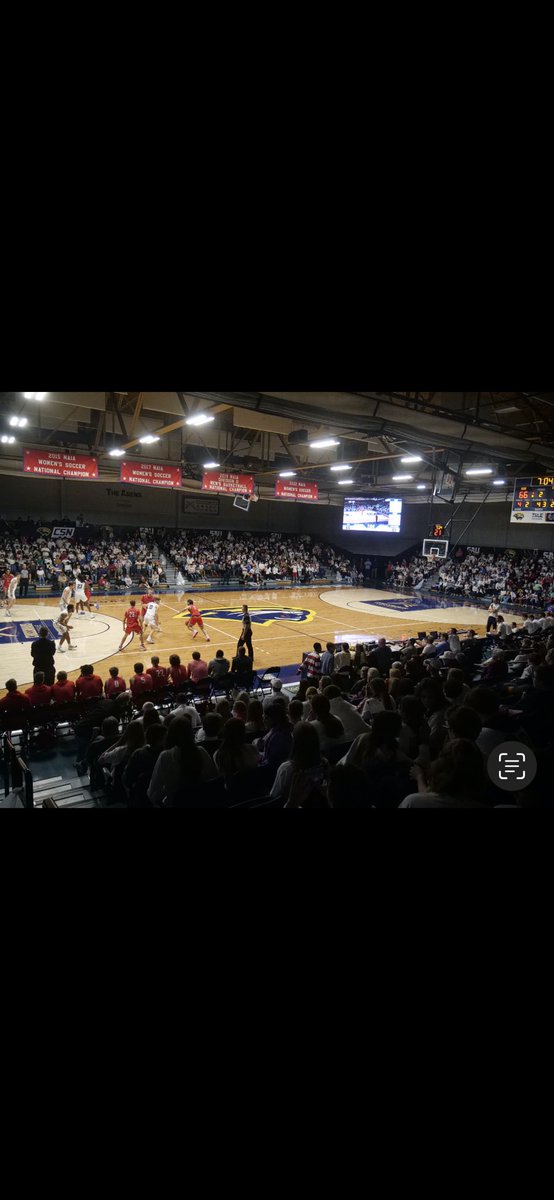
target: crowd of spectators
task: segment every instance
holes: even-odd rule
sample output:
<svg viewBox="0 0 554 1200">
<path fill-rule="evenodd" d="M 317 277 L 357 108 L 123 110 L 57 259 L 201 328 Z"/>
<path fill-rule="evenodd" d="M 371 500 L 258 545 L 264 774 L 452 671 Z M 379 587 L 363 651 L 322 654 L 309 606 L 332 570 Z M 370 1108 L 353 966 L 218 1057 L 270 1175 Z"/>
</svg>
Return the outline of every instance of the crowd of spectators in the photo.
<svg viewBox="0 0 554 1200">
<path fill-rule="evenodd" d="M 517 741 L 533 749 L 539 761 L 538 782 L 509 799 L 520 806 L 549 804 L 549 792 L 542 784 L 554 756 L 554 619 L 545 614 L 516 625 L 499 614 L 495 628 L 484 638 L 452 628 L 445 635 L 410 638 L 395 648 L 383 638 L 371 645 L 315 644 L 301 665 L 298 691 L 274 677 L 270 692 L 219 688 L 231 666 L 221 650 L 207 663 L 195 651 L 188 666 L 173 654 L 165 667 L 155 655 L 148 667 L 138 662 L 128 683 L 114 666 L 105 681 L 86 663 L 75 684 L 61 671 L 51 686 L 40 671 L 24 694 L 11 679 L 0 709 L 4 727 L 42 715 L 42 729 L 59 717 L 72 723 L 77 741 L 77 769 L 105 794 L 105 803 L 123 807 L 260 806 L 286 807 L 463 808 L 496 807 L 506 800 L 487 775 L 487 758 L 502 741 Z"/>
<path fill-rule="evenodd" d="M 111 589 L 129 592 L 146 584 L 155 588 L 166 582 L 168 565 L 183 584 L 205 580 L 238 581 L 243 585 L 266 586 L 281 580 L 289 580 L 293 583 L 308 583 L 323 577 L 332 578 L 337 582 L 363 582 L 363 574 L 344 552 L 314 540 L 308 535 L 261 534 L 218 531 L 205 532 L 158 529 L 145 536 L 137 536 L 131 531 L 118 535 L 105 529 L 77 528 L 73 538 L 53 538 L 38 524 L 34 530 L 24 523 L 22 528 L 12 527 L 0 535 L 0 573 L 20 574 L 20 594 L 27 596 L 29 585 L 47 586 L 60 591 L 77 573 L 87 577 L 107 595 Z"/>
<path fill-rule="evenodd" d="M 421 588 L 426 580 L 430 580 L 429 590 L 440 595 L 455 595 L 479 601 L 492 596 L 505 605 L 541 608 L 554 606 L 554 552 L 539 554 L 528 551 L 492 550 L 470 552 L 460 551 L 460 557 L 455 556 L 439 563 L 418 557 L 395 563 L 389 561 L 385 573 L 385 583 L 394 588 Z"/>
</svg>

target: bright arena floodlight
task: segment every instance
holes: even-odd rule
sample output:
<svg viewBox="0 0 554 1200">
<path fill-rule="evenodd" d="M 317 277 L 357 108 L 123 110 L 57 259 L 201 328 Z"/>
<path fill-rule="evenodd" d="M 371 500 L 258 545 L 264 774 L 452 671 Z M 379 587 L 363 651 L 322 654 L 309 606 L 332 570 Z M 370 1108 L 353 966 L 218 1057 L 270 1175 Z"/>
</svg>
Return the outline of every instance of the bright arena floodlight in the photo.
<svg viewBox="0 0 554 1200">
<path fill-rule="evenodd" d="M 295 477 L 297 473 L 294 471 L 284 471 L 279 473 L 279 477 L 282 478 L 290 478 Z"/>
<path fill-rule="evenodd" d="M 490 468 L 476 468 L 472 469 L 465 470 L 465 475 L 468 477 L 476 477 L 485 476 L 493 474 L 493 470 Z"/>
<path fill-rule="evenodd" d="M 423 461 L 422 457 L 417 455 L 409 456 L 402 457 L 400 461 L 403 465 L 407 465 L 419 463 Z"/>
<path fill-rule="evenodd" d="M 340 472 L 349 471 L 353 468 L 348 464 L 336 464 L 330 467 L 331 472 Z"/>
<path fill-rule="evenodd" d="M 339 486 L 348 486 L 353 485 L 355 484 L 355 480 L 351 478 L 349 479 L 342 479 L 337 481 Z"/>
<path fill-rule="evenodd" d="M 204 463 L 203 466 L 205 470 L 216 469 L 220 467 L 219 463 L 214 461 L 211 461 Z"/>
<path fill-rule="evenodd" d="M 399 483 L 400 482 L 408 482 L 413 480 L 413 475 L 407 474 L 403 474 L 399 475 L 396 475 L 392 477 L 393 482 Z"/>
<path fill-rule="evenodd" d="M 160 440 L 159 435 L 147 434 L 139 438 L 140 444 L 152 444 Z"/>
<path fill-rule="evenodd" d="M 494 487 L 495 486 L 505 486 L 507 481 L 503 479 L 496 479 L 492 481 Z"/>
<path fill-rule="evenodd" d="M 201 426 L 214 421 L 216 417 L 206 414 L 198 414 L 187 419 L 185 423 L 189 426 Z"/>
<path fill-rule="evenodd" d="M 418 484 L 416 490 L 426 490 L 427 486 L 426 484 Z"/>
<path fill-rule="evenodd" d="M 110 456 L 115 458 L 124 456 L 125 451 L 119 448 L 115 448 L 109 451 Z"/>
<path fill-rule="evenodd" d="M 23 394 L 25 399 L 41 401 L 45 398 L 48 393 L 46 392 L 24 392 Z"/>
<path fill-rule="evenodd" d="M 309 443 L 309 448 L 314 449 L 323 449 L 333 447 L 340 445 L 340 441 L 335 439 L 325 439 Z"/>
</svg>

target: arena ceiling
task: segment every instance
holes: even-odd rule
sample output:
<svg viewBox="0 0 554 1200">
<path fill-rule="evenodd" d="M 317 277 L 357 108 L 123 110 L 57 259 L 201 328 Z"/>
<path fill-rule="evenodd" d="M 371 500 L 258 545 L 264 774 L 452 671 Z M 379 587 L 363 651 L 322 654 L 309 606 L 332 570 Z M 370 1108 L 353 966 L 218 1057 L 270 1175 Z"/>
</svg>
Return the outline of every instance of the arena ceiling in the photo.
<svg viewBox="0 0 554 1200">
<path fill-rule="evenodd" d="M 407 499 L 424 502 L 440 472 L 447 469 L 457 475 L 460 489 L 477 498 L 487 494 L 482 481 L 470 482 L 463 473 L 473 465 L 490 465 L 507 484 L 490 498 L 504 499 L 516 476 L 554 469 L 554 392 L 235 392 L 90 392 L 0 393 L 0 435 L 14 437 L 14 442 L 0 442 L 0 475 L 22 474 L 22 448 L 65 448 L 86 450 L 98 456 L 100 479 L 118 480 L 118 462 L 109 453 L 112 448 L 123 449 L 127 457 L 183 464 L 184 491 L 200 491 L 204 463 L 212 459 L 226 469 L 241 469 L 255 474 L 259 496 L 272 498 L 276 476 L 287 469 L 319 484 L 322 503 L 340 503 L 345 492 L 331 466 L 350 464 L 348 493 L 401 491 Z M 329 449 L 310 449 L 308 441 L 334 437 L 340 444 Z M 187 423 L 201 413 L 215 418 L 202 428 Z M 421 456 L 421 462 L 409 467 L 400 465 L 402 456 Z M 150 445 L 141 444 L 140 437 L 154 434 L 159 440 Z M 412 479 L 393 484 L 393 475 L 411 473 Z M 27 419 L 24 428 L 9 423 L 14 417 Z"/>
</svg>

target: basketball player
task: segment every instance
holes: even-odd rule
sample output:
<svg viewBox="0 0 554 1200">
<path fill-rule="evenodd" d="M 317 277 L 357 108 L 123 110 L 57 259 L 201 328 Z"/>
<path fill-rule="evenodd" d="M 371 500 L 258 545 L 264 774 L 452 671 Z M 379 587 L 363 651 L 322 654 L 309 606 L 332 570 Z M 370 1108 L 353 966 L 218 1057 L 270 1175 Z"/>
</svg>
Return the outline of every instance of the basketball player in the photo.
<svg viewBox="0 0 554 1200">
<path fill-rule="evenodd" d="M 8 568 L 5 572 L 3 578 L 3 583 L 4 599 L 7 604 L 8 598 L 9 587 L 11 582 L 14 577 L 12 573 Z"/>
<path fill-rule="evenodd" d="M 75 583 L 75 602 L 76 616 L 84 616 L 84 607 L 86 600 L 85 585 L 80 576 L 76 576 Z"/>
<path fill-rule="evenodd" d="M 70 635 L 73 627 L 68 623 L 75 610 L 73 604 L 68 604 L 67 608 L 61 612 L 60 616 L 54 623 L 56 629 L 60 635 L 60 640 L 58 648 L 59 652 L 64 652 L 63 647 L 65 641 L 67 645 L 68 650 L 75 650 L 77 647 L 71 643 L 71 639 Z"/>
<path fill-rule="evenodd" d="M 124 630 L 121 643 L 118 649 L 118 653 L 123 650 L 123 644 L 127 636 L 131 634 L 138 634 L 140 638 L 140 643 L 141 649 L 145 650 L 143 634 L 143 625 L 141 616 L 136 607 L 136 601 L 132 600 L 129 608 L 125 611 L 123 623 Z"/>
<path fill-rule="evenodd" d="M 192 599 L 188 599 L 187 603 L 189 614 L 189 619 L 186 624 L 188 629 L 190 630 L 197 625 L 200 630 L 204 633 L 205 640 L 209 642 L 211 641 L 204 628 L 204 622 L 200 611 L 195 605 Z M 198 633 L 198 629 L 194 629 L 193 638 L 196 638 Z"/>
<path fill-rule="evenodd" d="M 148 644 L 153 644 L 152 631 L 162 633 L 161 627 L 158 622 L 159 599 L 155 599 L 147 604 L 145 613 L 143 619 L 143 625 L 145 629 L 148 628 L 148 636 L 146 640 Z"/>
<path fill-rule="evenodd" d="M 68 607 L 73 598 L 74 592 L 74 587 L 72 584 L 68 584 L 63 590 L 59 603 L 61 613 L 67 613 Z"/>
<path fill-rule="evenodd" d="M 488 613 L 489 613 L 486 630 L 487 634 L 492 630 L 496 632 L 498 623 L 498 616 L 500 609 L 499 604 L 493 601 L 489 607 Z"/>
<path fill-rule="evenodd" d="M 94 619 L 95 615 L 92 611 L 91 605 L 90 600 L 91 602 L 92 591 L 90 578 L 89 580 L 88 576 L 84 583 L 85 600 L 84 603 L 90 615 L 90 619 Z M 84 613 L 84 607 L 83 610 Z"/>
<path fill-rule="evenodd" d="M 20 580 L 20 575 L 18 574 L 11 578 L 8 589 L 6 600 L 6 610 L 8 615 L 10 615 L 16 599 L 16 593 Z"/>
<path fill-rule="evenodd" d="M 156 602 L 156 598 L 152 591 L 146 591 L 141 598 L 142 608 L 141 615 L 144 623 L 145 616 L 148 606 Z"/>
<path fill-rule="evenodd" d="M 184 594 L 185 584 L 185 580 L 181 571 L 179 570 L 176 577 L 177 599 L 180 600 L 183 598 Z"/>
</svg>

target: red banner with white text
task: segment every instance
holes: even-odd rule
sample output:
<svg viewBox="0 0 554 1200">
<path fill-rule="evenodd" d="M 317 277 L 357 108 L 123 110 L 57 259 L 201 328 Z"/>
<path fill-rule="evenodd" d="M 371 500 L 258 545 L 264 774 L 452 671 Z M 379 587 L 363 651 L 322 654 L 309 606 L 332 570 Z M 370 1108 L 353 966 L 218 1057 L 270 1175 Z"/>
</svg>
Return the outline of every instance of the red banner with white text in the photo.
<svg viewBox="0 0 554 1200">
<path fill-rule="evenodd" d="M 122 461 L 120 465 L 120 482 L 138 485 L 165 488 L 180 488 L 182 484 L 182 466 L 169 466 L 157 463 L 131 462 Z"/>
<path fill-rule="evenodd" d="M 96 459 L 89 455 L 64 451 L 24 450 L 24 472 L 36 475 L 50 476 L 88 480 L 98 480 L 98 463 Z"/>
<path fill-rule="evenodd" d="M 222 472 L 218 471 L 208 471 L 204 473 L 202 485 L 202 490 L 206 492 L 211 492 L 228 494 L 245 495 L 249 496 L 253 494 L 254 490 L 254 477 L 250 475 L 246 475 Z"/>
<path fill-rule="evenodd" d="M 302 481 L 298 482 L 293 480 L 283 480 L 277 479 L 275 493 L 277 498 L 288 499 L 299 501 L 317 501 L 319 493 L 317 484 Z"/>
</svg>

